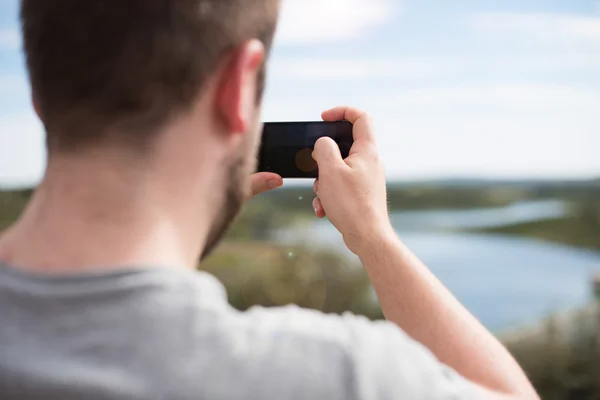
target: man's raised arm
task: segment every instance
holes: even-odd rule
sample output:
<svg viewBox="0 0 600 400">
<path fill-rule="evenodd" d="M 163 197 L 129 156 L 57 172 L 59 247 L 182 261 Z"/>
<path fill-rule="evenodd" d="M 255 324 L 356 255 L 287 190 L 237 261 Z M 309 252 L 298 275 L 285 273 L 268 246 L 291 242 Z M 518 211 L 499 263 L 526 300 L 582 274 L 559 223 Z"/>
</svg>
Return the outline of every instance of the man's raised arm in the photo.
<svg viewBox="0 0 600 400">
<path fill-rule="evenodd" d="M 360 258 L 369 276 L 377 294 L 386 318 L 399 326 L 414 339 L 430 349 L 437 358 L 477 385 L 482 394 L 489 398 L 512 398 L 535 399 L 539 398 L 521 368 L 501 343 L 470 314 L 429 270 L 399 239 L 390 223 L 387 206 L 385 173 L 377 153 L 374 135 L 369 116 L 354 108 L 340 107 L 322 113 L 325 121 L 347 120 L 353 124 L 355 142 L 347 159 L 343 160 L 336 144 L 330 138 L 322 138 L 317 142 L 313 156 L 319 165 L 319 177 L 314 186 L 317 197 L 313 203 L 317 217 L 327 216 L 333 224 L 342 234 L 347 247 Z"/>
</svg>

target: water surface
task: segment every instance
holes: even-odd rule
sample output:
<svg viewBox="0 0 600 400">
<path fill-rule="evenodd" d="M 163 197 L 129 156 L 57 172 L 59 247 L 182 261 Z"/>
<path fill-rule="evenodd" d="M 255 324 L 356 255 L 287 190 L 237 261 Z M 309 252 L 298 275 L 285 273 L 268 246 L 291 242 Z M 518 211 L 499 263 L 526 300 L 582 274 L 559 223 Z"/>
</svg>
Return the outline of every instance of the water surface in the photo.
<svg viewBox="0 0 600 400">
<path fill-rule="evenodd" d="M 439 228 L 496 226 L 510 223 L 556 217 L 564 214 L 566 207 L 562 202 L 544 202 L 540 203 L 521 203 L 506 208 L 460 211 L 433 211 L 392 213 L 392 221 L 402 239 L 429 267 L 463 304 L 491 330 L 497 331 L 535 320 L 554 311 L 572 308 L 586 303 L 590 298 L 591 292 L 590 277 L 593 271 L 600 271 L 600 253 L 525 238 L 494 235 L 451 233 L 439 232 Z M 299 229 L 281 233 L 277 238 L 284 243 L 299 242 L 338 250 L 345 254 L 349 254 L 339 233 L 327 220 L 321 220 Z"/>
</svg>

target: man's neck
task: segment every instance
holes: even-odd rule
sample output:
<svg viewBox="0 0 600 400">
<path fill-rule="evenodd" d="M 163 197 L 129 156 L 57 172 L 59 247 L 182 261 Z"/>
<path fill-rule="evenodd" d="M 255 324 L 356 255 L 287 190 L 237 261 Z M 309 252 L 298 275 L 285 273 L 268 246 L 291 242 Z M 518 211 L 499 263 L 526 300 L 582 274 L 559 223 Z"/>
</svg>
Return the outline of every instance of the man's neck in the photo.
<svg viewBox="0 0 600 400">
<path fill-rule="evenodd" d="M 19 221 L 0 238 L 0 260 L 21 268 L 51 273 L 77 272 L 90 269 L 127 267 L 139 265 L 157 265 L 194 267 L 205 239 L 207 227 L 203 227 L 200 209 L 191 217 L 183 204 L 174 204 L 177 198 L 164 195 L 164 190 L 159 190 L 160 183 L 143 176 L 134 176 L 136 172 L 102 168 L 100 173 L 92 163 L 75 166 L 65 162 L 58 165 L 51 165 L 44 180 L 35 193 Z"/>
</svg>

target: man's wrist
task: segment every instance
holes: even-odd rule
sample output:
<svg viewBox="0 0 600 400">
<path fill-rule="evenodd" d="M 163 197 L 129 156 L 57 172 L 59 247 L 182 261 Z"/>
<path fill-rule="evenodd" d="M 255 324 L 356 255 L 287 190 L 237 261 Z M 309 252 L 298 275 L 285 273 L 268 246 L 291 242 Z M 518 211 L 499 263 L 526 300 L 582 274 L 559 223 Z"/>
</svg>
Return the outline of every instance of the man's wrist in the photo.
<svg viewBox="0 0 600 400">
<path fill-rule="evenodd" d="M 399 239 L 397 234 L 391 225 L 392 224 L 385 224 L 380 226 L 374 227 L 361 236 L 358 242 L 351 250 L 364 262 L 369 260 L 395 247 L 399 246 Z"/>
</svg>

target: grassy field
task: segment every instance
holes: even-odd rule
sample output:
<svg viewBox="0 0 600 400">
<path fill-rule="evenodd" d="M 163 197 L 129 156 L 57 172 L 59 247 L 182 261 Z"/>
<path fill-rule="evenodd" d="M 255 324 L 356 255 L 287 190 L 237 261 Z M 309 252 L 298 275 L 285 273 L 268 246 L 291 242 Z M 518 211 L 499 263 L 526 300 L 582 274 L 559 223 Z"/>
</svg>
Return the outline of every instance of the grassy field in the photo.
<svg viewBox="0 0 600 400">
<path fill-rule="evenodd" d="M 281 306 L 289 304 L 296 304 L 302 307 L 314 309 L 329 313 L 341 313 L 347 311 L 366 316 L 372 319 L 382 319 L 383 315 L 379 306 L 371 294 L 371 287 L 367 274 L 358 264 L 354 265 L 334 252 L 316 251 L 297 246 L 289 247 L 275 245 L 271 243 L 227 240 L 207 260 L 200 264 L 200 269 L 209 272 L 218 278 L 227 288 L 230 303 L 241 311 L 255 305 L 268 306 Z"/>
</svg>

